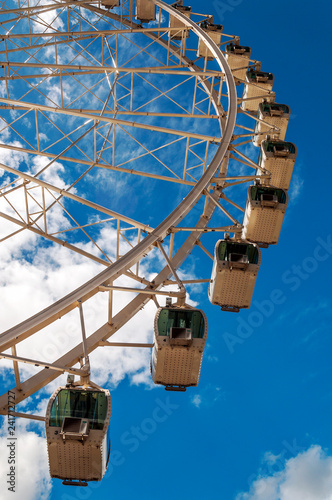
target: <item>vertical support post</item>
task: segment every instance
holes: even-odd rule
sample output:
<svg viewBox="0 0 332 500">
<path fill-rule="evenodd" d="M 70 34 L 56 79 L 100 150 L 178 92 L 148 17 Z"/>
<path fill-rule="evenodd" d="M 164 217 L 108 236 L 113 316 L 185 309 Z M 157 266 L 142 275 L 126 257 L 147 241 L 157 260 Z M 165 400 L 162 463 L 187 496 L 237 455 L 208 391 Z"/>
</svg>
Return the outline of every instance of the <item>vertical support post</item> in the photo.
<svg viewBox="0 0 332 500">
<path fill-rule="evenodd" d="M 132 22 L 132 18 L 133 6 L 133 0 L 130 0 L 129 16 L 129 19 L 130 23 Z"/>
<path fill-rule="evenodd" d="M 24 181 L 24 186 L 25 204 L 26 212 L 27 222 L 28 226 L 30 224 L 29 207 L 28 199 L 27 184 L 28 183 L 25 179 Z"/>
<path fill-rule="evenodd" d="M 87 349 L 86 336 L 83 311 L 81 300 L 78 301 L 79 308 L 81 325 L 82 335 L 83 352 L 84 356 L 84 360 L 85 364 L 88 368 L 89 371 L 89 359 Z"/>
<path fill-rule="evenodd" d="M 45 192 L 45 188 L 43 186 L 41 187 L 42 191 L 42 201 L 43 205 L 44 223 L 44 229 L 46 235 L 47 233 L 47 225 L 46 208 Z"/>
<path fill-rule="evenodd" d="M 169 259 L 172 259 L 173 254 L 174 242 L 175 233 L 173 231 L 170 236 L 170 240 L 169 253 Z"/>
<path fill-rule="evenodd" d="M 17 390 L 19 391 L 23 390 L 21 388 L 20 378 L 19 374 L 18 363 L 17 361 L 13 361 L 15 378 Z M 11 347 L 12 355 L 16 357 L 17 356 L 16 347 L 15 345 Z"/>
<path fill-rule="evenodd" d="M 141 230 L 139 227 L 138 231 L 137 244 L 139 244 L 141 240 Z M 139 260 L 136 265 L 136 275 L 139 276 Z"/>
<path fill-rule="evenodd" d="M 119 254 L 120 242 L 120 219 L 118 219 L 117 222 L 117 245 L 116 256 L 116 260 L 118 260 L 120 256 Z"/>
<path fill-rule="evenodd" d="M 37 109 L 35 109 L 35 117 L 36 131 L 37 147 L 38 152 L 40 152 L 40 144 L 39 133 L 38 120 Z"/>
<path fill-rule="evenodd" d="M 112 316 L 113 298 L 113 291 L 114 290 L 110 289 L 109 294 L 109 298 L 108 315 L 108 324 L 111 325 L 112 325 Z M 108 284 L 111 286 L 113 286 L 113 281 Z"/>
</svg>

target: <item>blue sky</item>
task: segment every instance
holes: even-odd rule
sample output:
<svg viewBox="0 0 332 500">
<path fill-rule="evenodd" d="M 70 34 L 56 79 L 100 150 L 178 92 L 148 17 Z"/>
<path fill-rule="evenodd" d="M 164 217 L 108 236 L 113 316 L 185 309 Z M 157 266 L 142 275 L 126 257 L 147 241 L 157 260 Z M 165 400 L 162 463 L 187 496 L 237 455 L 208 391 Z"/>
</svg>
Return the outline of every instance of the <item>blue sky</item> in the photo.
<svg viewBox="0 0 332 500">
<path fill-rule="evenodd" d="M 286 138 L 297 145 L 298 151 L 290 193 L 290 200 L 278 245 L 262 251 L 262 263 L 258 276 L 251 308 L 238 314 L 226 313 L 209 303 L 206 288 L 190 291 L 191 297 L 208 316 L 209 330 L 199 386 L 184 393 L 169 393 L 160 388 L 153 389 L 145 384 L 133 385 L 131 377 L 123 378 L 112 392 L 113 405 L 111 422 L 112 452 L 107 478 L 84 489 L 63 487 L 57 479 L 43 489 L 43 499 L 79 500 L 111 497 L 120 500 L 135 498 L 146 500 L 182 499 L 265 500 L 315 500 L 332 498 L 332 441 L 330 429 L 332 401 L 331 380 L 331 284 L 332 237 L 330 199 L 331 182 L 326 85 L 330 69 L 328 65 L 330 3 L 326 0 L 317 6 L 311 2 L 279 2 L 278 6 L 254 0 L 209 0 L 204 3 L 204 12 L 214 15 L 214 22 L 223 24 L 225 33 L 240 35 L 241 44 L 251 46 L 253 57 L 262 61 L 262 70 L 274 73 L 276 101 L 290 105 L 291 117 Z M 199 263 L 205 271 L 211 264 L 204 254 L 194 251 L 190 263 Z M 194 12 L 202 11 L 202 5 L 197 0 L 191 2 Z M 39 426 L 28 428 L 40 435 Z M 29 475 L 28 469 L 18 473 Z M 45 445 L 40 437 L 38 446 Z"/>
</svg>

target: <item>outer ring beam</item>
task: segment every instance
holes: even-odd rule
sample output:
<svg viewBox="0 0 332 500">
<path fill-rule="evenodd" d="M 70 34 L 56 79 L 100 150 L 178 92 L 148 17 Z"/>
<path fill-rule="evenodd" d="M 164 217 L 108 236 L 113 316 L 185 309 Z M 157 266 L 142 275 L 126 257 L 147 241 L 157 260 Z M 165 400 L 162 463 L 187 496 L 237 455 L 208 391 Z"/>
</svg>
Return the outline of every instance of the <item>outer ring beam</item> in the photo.
<svg viewBox="0 0 332 500">
<path fill-rule="evenodd" d="M 196 33 L 198 37 L 203 39 L 225 74 L 225 79 L 228 90 L 229 104 L 222 142 L 209 166 L 195 186 L 179 205 L 162 223 L 135 247 L 113 264 L 83 285 L 50 306 L 16 326 L 8 330 L 0 335 L 0 352 L 26 338 L 30 335 L 57 319 L 76 307 L 78 300 L 86 300 L 97 293 L 99 286 L 114 280 L 139 261 L 158 241 L 163 240 L 168 233 L 170 227 L 175 226 L 180 222 L 201 197 L 203 191 L 215 175 L 227 151 L 232 138 L 237 112 L 237 98 L 236 89 L 232 73 L 222 53 L 218 47 L 200 27 L 181 13 L 159 0 L 152 0 L 160 7 L 179 19 Z M 214 107 L 220 111 L 220 106 L 214 101 Z"/>
</svg>

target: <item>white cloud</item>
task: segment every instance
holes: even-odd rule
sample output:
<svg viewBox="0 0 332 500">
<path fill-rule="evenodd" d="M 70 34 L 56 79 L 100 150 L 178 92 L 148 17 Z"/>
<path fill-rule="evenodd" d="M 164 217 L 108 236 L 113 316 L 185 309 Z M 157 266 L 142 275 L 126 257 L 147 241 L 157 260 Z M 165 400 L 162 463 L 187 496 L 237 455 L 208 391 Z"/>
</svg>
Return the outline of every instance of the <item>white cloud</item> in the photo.
<svg viewBox="0 0 332 500">
<path fill-rule="evenodd" d="M 292 204 L 296 203 L 295 202 L 299 197 L 302 193 L 303 185 L 304 187 L 304 182 L 302 178 L 297 174 L 293 174 L 292 179 L 290 186 L 289 197 Z"/>
<path fill-rule="evenodd" d="M 2 481 L 1 500 L 11 500 L 14 498 L 21 498 L 25 500 L 45 500 L 49 498 L 52 486 L 49 474 L 46 440 L 44 436 L 30 430 L 30 421 L 26 421 L 22 422 L 23 419 L 16 419 L 15 440 L 15 456 L 16 461 L 15 466 L 15 493 L 6 489 L 12 485 L 7 484 L 7 475 L 10 471 L 8 461 L 10 450 L 9 445 L 7 420 L 4 419 L 0 432 L 0 471 L 6 475 L 6 480 Z"/>
<path fill-rule="evenodd" d="M 62 20 L 58 15 L 60 10 L 51 10 L 46 12 L 42 12 L 36 15 L 32 16 L 32 23 L 33 31 L 37 33 L 48 33 L 53 31 L 58 30 L 64 29 L 64 24 Z M 36 4 L 37 2 L 35 1 L 31 4 Z"/>
<path fill-rule="evenodd" d="M 199 408 L 202 402 L 202 399 L 200 395 L 196 394 L 192 399 L 192 403 L 198 408 Z"/>
<path fill-rule="evenodd" d="M 260 475 L 252 483 L 249 492 L 243 492 L 237 495 L 236 500 L 332 500 L 332 457 L 326 454 L 324 450 L 318 445 L 313 445 L 306 451 L 300 453 L 293 458 L 288 459 L 280 470 L 270 475 Z M 278 457 L 268 453 L 265 457 L 265 464 L 275 465 Z"/>
</svg>

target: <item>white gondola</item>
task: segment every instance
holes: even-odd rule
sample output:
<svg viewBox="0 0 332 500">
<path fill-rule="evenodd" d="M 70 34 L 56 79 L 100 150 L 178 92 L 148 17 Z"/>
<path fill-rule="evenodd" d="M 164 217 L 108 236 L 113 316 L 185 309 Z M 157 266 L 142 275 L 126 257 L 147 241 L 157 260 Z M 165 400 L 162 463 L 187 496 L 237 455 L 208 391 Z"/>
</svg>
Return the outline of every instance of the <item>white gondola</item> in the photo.
<svg viewBox="0 0 332 500">
<path fill-rule="evenodd" d="M 259 166 L 269 172 L 271 175 L 270 185 L 286 190 L 288 191 L 297 154 L 296 146 L 293 143 L 276 140 L 266 140 L 261 143 L 260 157 L 258 162 Z M 260 175 L 262 174 L 261 170 L 257 169 L 256 174 Z M 265 182 L 262 178 L 262 184 Z"/>
<path fill-rule="evenodd" d="M 257 275 L 260 266 L 261 258 L 261 252 L 259 248 L 256 244 L 243 241 L 227 240 L 219 240 L 216 245 L 211 280 L 209 287 L 209 299 L 212 304 L 219 305 L 222 310 L 228 311 L 237 312 L 242 308 L 249 308 L 250 306 Z"/>
<path fill-rule="evenodd" d="M 204 21 L 200 26 L 209 36 L 216 44 L 218 46 L 220 45 L 223 28 L 223 26 L 219 24 L 215 24 Z M 198 46 L 197 57 L 201 57 L 206 58 L 213 61 L 214 57 L 212 53 L 205 44 L 203 40 L 199 38 L 199 44 Z"/>
<path fill-rule="evenodd" d="M 248 241 L 259 243 L 266 247 L 271 244 L 277 244 L 279 237 L 284 217 L 288 202 L 288 194 L 282 189 L 270 187 L 266 187 L 259 185 L 249 186 L 246 206 L 244 215 L 242 237 Z"/>
<path fill-rule="evenodd" d="M 208 326 L 206 317 L 203 311 L 187 306 L 182 307 L 169 306 L 158 309 L 155 319 L 154 329 L 155 331 L 155 342 L 152 353 L 151 366 L 151 375 L 154 383 L 164 385 L 166 390 L 185 390 L 189 386 L 197 386 L 199 379 L 204 347 L 206 342 Z"/>
<path fill-rule="evenodd" d="M 243 100 L 241 104 L 242 109 L 247 111 L 256 112 L 258 111 L 259 104 L 264 101 L 269 102 L 274 102 L 275 96 L 272 90 L 274 81 L 274 77 L 272 73 L 270 73 L 254 70 L 256 69 L 249 69 L 246 74 L 245 84 L 243 94 Z"/>
<path fill-rule="evenodd" d="M 156 16 L 156 7 L 152 0 L 136 0 L 136 18 L 140 20 L 143 24 L 150 21 L 155 20 Z"/>
<path fill-rule="evenodd" d="M 232 71 L 235 78 L 241 80 L 245 80 L 249 64 L 249 60 L 251 55 L 251 48 L 246 46 L 242 46 L 232 43 L 226 45 L 225 49 L 226 53 L 226 59 Z M 236 80 L 236 84 L 240 84 L 240 81 Z"/>
<path fill-rule="evenodd" d="M 262 121 L 256 122 L 255 130 L 255 134 L 253 138 L 253 144 L 259 147 L 261 143 L 266 137 L 268 135 L 275 136 L 280 140 L 284 140 L 286 133 L 290 116 L 290 107 L 284 104 L 263 102 L 259 104 L 259 106 L 257 118 Z"/>
<path fill-rule="evenodd" d="M 107 431 L 109 426 L 111 411 L 111 397 L 108 390 L 101 389 L 79 388 L 72 386 L 58 388 L 53 394 L 48 405 L 46 415 L 46 433 L 50 473 L 51 477 L 62 479 L 64 484 L 86 486 L 88 481 L 100 481 L 104 475 L 108 464 L 110 452 L 110 442 Z"/>
<path fill-rule="evenodd" d="M 109 9 L 110 8 L 119 7 L 120 5 L 120 0 L 101 0 L 101 4 L 107 8 Z"/>
<path fill-rule="evenodd" d="M 180 40 L 184 37 L 189 37 L 189 29 L 183 30 L 183 29 L 188 27 L 181 21 L 174 16 L 170 15 L 169 22 L 169 28 L 179 28 L 179 31 L 171 31 L 170 34 L 171 39 Z M 176 9 L 187 17 L 190 18 L 192 10 L 192 7 L 182 5 L 182 1 L 172 5 L 172 7 Z"/>
</svg>

